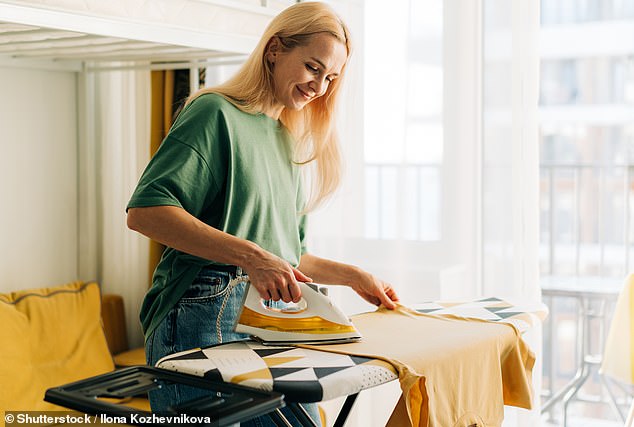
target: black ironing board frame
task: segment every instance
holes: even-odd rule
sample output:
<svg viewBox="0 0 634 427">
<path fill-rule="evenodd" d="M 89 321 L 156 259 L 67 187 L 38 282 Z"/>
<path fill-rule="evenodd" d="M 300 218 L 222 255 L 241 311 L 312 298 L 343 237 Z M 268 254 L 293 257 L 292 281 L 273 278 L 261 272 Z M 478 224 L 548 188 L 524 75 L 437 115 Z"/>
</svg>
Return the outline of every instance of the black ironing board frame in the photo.
<svg viewBox="0 0 634 427">
<path fill-rule="evenodd" d="M 208 416 L 212 418 L 212 426 L 224 427 L 263 415 L 269 415 L 276 425 L 282 427 L 293 427 L 279 409 L 287 405 L 304 427 L 316 426 L 302 407 L 297 403 L 284 402 L 284 395 L 277 392 L 268 392 L 224 382 L 212 380 L 149 366 L 133 366 L 46 390 L 44 401 L 93 415 L 105 414 L 111 417 L 124 417 L 132 425 L 147 426 L 147 422 L 135 423 L 135 418 L 152 416 L 149 412 L 123 405 L 100 400 L 95 397 L 125 398 L 137 396 L 158 387 L 157 381 L 165 381 L 207 389 L 226 396 L 232 396 L 221 402 L 213 397 L 195 400 L 190 407 L 186 403 L 177 408 L 172 415 L 183 414 L 194 416 Z M 334 424 L 335 427 L 343 427 L 359 393 L 355 393 L 347 396 Z M 166 426 L 174 424 L 154 423 L 158 426 Z"/>
</svg>

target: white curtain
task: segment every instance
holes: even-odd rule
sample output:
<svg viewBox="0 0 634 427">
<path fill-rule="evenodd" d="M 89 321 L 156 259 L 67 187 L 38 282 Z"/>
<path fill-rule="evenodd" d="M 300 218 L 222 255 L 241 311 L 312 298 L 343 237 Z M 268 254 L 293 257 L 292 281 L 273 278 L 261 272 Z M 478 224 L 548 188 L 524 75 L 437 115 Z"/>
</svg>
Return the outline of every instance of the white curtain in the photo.
<svg viewBox="0 0 634 427">
<path fill-rule="evenodd" d="M 538 278 L 538 151 L 537 128 L 539 2 L 494 0 L 455 0 L 389 3 L 370 0 L 362 3 L 364 22 L 349 20 L 355 43 L 354 56 L 348 71 L 340 123 L 346 166 L 345 182 L 337 197 L 326 207 L 311 215 L 309 249 L 317 254 L 356 264 L 393 283 L 406 304 L 435 299 L 466 299 L 482 296 L 494 296 L 533 301 L 540 298 Z M 408 96 L 417 88 L 403 82 L 429 79 L 433 74 L 412 74 L 411 70 L 430 70 L 440 63 L 443 75 L 437 84 L 442 85 L 440 176 L 437 230 L 415 239 L 402 230 L 410 224 L 412 189 L 408 168 L 416 159 L 408 149 Z M 535 402 L 538 406 L 532 411 L 508 409 L 504 426 L 532 426 L 540 424 L 538 403 L 541 384 L 541 364 L 539 360 L 534 370 Z M 391 187 L 367 173 L 369 145 L 376 141 L 380 150 L 378 158 L 392 161 Z M 441 38 L 427 37 L 423 43 L 411 44 L 407 31 L 414 14 L 422 14 L 431 34 L 438 21 L 442 22 Z M 369 308 L 350 292 L 336 289 L 333 294 L 339 305 L 350 314 Z M 372 209 L 391 215 L 393 227 L 386 233 L 367 233 Z M 525 338 L 538 355 L 541 351 L 541 328 L 535 328 Z M 436 94 L 433 84 L 426 84 L 414 99 L 423 104 Z M 439 137 L 430 125 L 420 135 L 420 143 L 428 147 Z M 369 198 L 373 185 L 381 185 L 382 205 Z M 420 25 L 414 29 L 414 36 L 424 38 L 428 35 Z M 422 57 L 423 67 L 407 69 Z M 424 148 L 421 152 L 433 157 L 438 151 Z M 380 19 L 373 21 L 369 13 L 372 9 Z M 422 118 L 430 123 L 434 117 L 430 115 Z M 428 192 L 430 176 L 426 176 Z"/>
<path fill-rule="evenodd" d="M 540 293 L 538 272 L 539 212 L 539 168 L 537 111 L 538 103 L 539 63 L 538 41 L 539 33 L 539 2 L 507 2 L 503 0 L 485 0 L 484 39 L 484 88 L 483 205 L 483 256 L 484 288 L 487 293 L 508 294 L 534 300 L 539 298 Z"/>
<path fill-rule="evenodd" d="M 415 54 L 396 47 L 387 60 L 386 50 L 374 40 L 385 36 L 387 21 L 403 27 L 413 9 L 405 7 L 398 13 L 393 5 L 369 1 L 358 7 L 369 8 L 385 7 L 384 21 L 376 24 L 368 20 L 355 27 L 354 18 L 351 25 L 355 43 L 354 55 L 349 67 L 340 118 L 340 130 L 346 163 L 346 174 L 342 188 L 329 205 L 313 214 L 310 223 L 310 248 L 315 253 L 358 264 L 394 282 L 400 292 L 413 302 L 428 298 L 491 295 L 539 299 L 538 268 L 538 172 L 537 115 L 539 5 L 535 2 L 478 1 L 444 0 L 440 17 L 444 23 L 442 34 L 442 116 L 443 134 L 440 170 L 440 199 L 437 238 L 410 238 L 395 230 L 389 237 L 369 237 L 367 211 L 374 209 L 367 197 L 367 189 L 373 185 L 366 175 L 368 142 L 385 129 L 385 124 L 367 117 L 379 104 L 392 135 L 385 133 L 379 143 L 386 146 L 385 157 L 403 145 L 405 118 L 396 119 L 391 111 L 408 99 L 396 97 L 395 92 L 403 91 L 399 80 L 407 77 L 407 59 Z M 405 202 L 409 197 L 407 173 L 396 172 L 391 178 L 396 184 L 383 200 L 393 202 L 390 213 L 397 228 L 403 229 L 409 220 Z M 393 163 L 397 169 L 411 164 L 406 154 Z M 406 39 L 391 37 L 390 44 L 408 43 Z M 434 135 L 421 134 L 423 144 Z M 382 74 L 367 70 L 375 67 L 385 70 Z M 400 108 L 401 116 L 408 112 Z"/>
<path fill-rule="evenodd" d="M 540 299 L 538 254 L 539 236 L 539 167 L 538 134 L 539 36 L 539 2 L 524 1 L 484 0 L 483 45 L 483 95 L 482 248 L 483 291 L 487 294 L 512 297 L 516 299 L 536 301 Z M 541 388 L 542 352 L 541 328 L 533 328 L 525 339 L 538 356 L 533 375 L 535 409 L 528 414 L 522 410 L 508 409 L 505 425 L 539 426 L 539 392 Z"/>
<path fill-rule="evenodd" d="M 344 186 L 330 205 L 312 215 L 310 223 L 310 249 L 318 254 L 356 264 L 393 283 L 405 303 L 414 303 L 432 299 L 469 298 L 496 291 L 482 285 L 482 174 L 482 2 L 456 0 L 390 3 L 370 0 L 362 4 L 364 20 L 358 25 L 349 20 L 355 46 L 347 77 L 340 120 L 340 127 L 346 163 Z M 345 309 L 356 311 L 364 308 L 353 296 L 342 300 Z M 412 211 L 421 217 L 412 219 Z"/>
<path fill-rule="evenodd" d="M 86 125 L 81 131 L 86 144 L 80 144 L 80 202 L 81 230 L 80 245 L 83 249 L 80 255 L 80 270 L 82 277 L 96 278 L 101 284 L 103 292 L 120 294 L 124 299 L 129 343 L 131 347 L 142 345 L 143 339 L 139 321 L 139 308 L 149 285 L 147 276 L 149 244 L 147 239 L 127 229 L 125 207 L 139 178 L 140 174 L 149 161 L 151 88 L 149 71 L 114 71 L 91 73 L 83 76 L 84 95 L 80 106 Z"/>
</svg>

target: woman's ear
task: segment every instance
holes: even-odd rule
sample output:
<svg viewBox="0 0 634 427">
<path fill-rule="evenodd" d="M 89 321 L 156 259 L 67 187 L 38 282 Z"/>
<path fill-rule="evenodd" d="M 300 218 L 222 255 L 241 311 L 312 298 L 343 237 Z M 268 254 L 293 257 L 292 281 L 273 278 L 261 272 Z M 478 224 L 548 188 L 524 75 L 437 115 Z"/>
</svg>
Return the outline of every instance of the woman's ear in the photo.
<svg viewBox="0 0 634 427">
<path fill-rule="evenodd" d="M 274 63 L 278 54 L 281 50 L 281 42 L 278 36 L 273 36 L 269 41 L 265 53 L 266 58 L 270 63 Z"/>
</svg>

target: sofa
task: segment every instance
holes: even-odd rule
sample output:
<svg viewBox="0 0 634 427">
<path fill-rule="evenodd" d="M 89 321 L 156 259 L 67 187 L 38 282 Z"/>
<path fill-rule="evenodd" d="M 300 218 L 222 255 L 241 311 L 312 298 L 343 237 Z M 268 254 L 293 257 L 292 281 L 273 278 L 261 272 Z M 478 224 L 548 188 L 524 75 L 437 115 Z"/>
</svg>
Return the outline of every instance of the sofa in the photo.
<svg viewBox="0 0 634 427">
<path fill-rule="evenodd" d="M 58 386 L 92 376 L 109 372 L 119 367 L 145 364 L 143 349 L 128 349 L 122 297 L 115 295 L 101 295 L 99 283 L 78 281 L 48 288 L 21 290 L 0 295 L 0 338 L 2 353 L 0 368 L 0 410 L 58 410 L 62 408 L 44 401 L 43 397 L 48 388 Z M 149 404 L 146 398 L 137 397 L 119 402 L 149 411 Z"/>
</svg>

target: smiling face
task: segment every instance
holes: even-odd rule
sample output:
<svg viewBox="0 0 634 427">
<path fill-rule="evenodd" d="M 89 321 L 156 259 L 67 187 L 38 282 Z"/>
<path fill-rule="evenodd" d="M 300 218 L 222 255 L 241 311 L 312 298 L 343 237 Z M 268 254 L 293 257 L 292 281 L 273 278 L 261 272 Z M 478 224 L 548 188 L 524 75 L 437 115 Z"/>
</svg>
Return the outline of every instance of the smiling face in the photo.
<svg viewBox="0 0 634 427">
<path fill-rule="evenodd" d="M 329 33 L 318 33 L 311 36 L 307 44 L 298 46 L 288 49 L 282 45 L 280 39 L 276 37 L 270 41 L 266 54 L 266 58 L 272 65 L 272 71 L 274 98 L 274 103 L 269 111 L 263 112 L 272 117 L 278 118 L 284 108 L 295 110 L 300 110 L 313 100 L 325 94 L 331 82 L 340 75 L 347 58 L 346 46 Z"/>
</svg>

